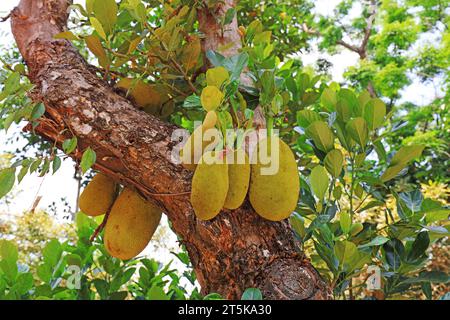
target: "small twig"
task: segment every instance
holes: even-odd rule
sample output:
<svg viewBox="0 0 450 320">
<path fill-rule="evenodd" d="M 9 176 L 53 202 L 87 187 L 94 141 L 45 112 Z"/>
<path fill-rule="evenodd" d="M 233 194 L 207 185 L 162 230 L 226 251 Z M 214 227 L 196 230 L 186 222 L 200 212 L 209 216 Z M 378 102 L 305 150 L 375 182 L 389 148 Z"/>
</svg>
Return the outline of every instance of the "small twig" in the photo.
<svg viewBox="0 0 450 320">
<path fill-rule="evenodd" d="M 11 14 L 10 12 L 7 16 L 3 17 L 0 18 L 0 22 L 4 22 L 8 20 L 10 18 Z"/>
<path fill-rule="evenodd" d="M 90 238 L 90 241 L 93 242 L 98 235 L 104 228 L 105 227 L 111 211 L 113 204 L 111 204 L 111 205 L 104 217 L 104 218 L 101 224 L 96 228 L 94 232 Z"/>
</svg>

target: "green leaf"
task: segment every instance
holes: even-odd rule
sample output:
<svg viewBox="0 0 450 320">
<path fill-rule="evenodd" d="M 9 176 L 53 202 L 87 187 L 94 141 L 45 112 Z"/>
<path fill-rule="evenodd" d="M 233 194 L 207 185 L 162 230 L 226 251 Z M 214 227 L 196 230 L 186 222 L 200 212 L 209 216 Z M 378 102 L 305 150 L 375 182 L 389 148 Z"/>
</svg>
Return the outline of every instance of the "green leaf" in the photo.
<svg viewBox="0 0 450 320">
<path fill-rule="evenodd" d="M 147 294 L 147 298 L 150 300 L 170 300 L 168 296 L 165 294 L 163 289 L 162 288 L 155 285 L 153 285 L 150 289 Z"/>
<path fill-rule="evenodd" d="M 386 242 L 383 246 L 384 253 L 385 255 L 386 261 L 391 268 L 395 271 L 399 268 L 401 264 L 401 260 L 404 254 L 404 248 L 403 243 L 399 240 L 394 238 Z"/>
<path fill-rule="evenodd" d="M 368 129 L 366 121 L 361 117 L 359 117 L 349 121 L 346 126 L 346 130 L 352 139 L 357 143 L 363 148 L 364 148 L 368 140 Z"/>
<path fill-rule="evenodd" d="M 386 113 L 386 106 L 384 102 L 378 98 L 372 99 L 366 103 L 363 109 L 363 118 L 366 120 L 368 128 L 373 131 L 379 127 L 383 124 Z"/>
<path fill-rule="evenodd" d="M 297 124 L 301 127 L 306 129 L 309 126 L 314 122 L 316 121 L 320 121 L 321 119 L 320 115 L 314 111 L 308 110 L 302 110 L 297 112 Z"/>
<path fill-rule="evenodd" d="M 64 152 L 69 155 L 69 154 L 73 152 L 77 146 L 77 136 L 76 138 L 75 136 L 70 139 L 66 139 L 63 143 L 62 145 L 63 149 Z"/>
<path fill-rule="evenodd" d="M 420 145 L 413 145 L 409 146 L 405 146 L 400 149 L 393 157 L 390 163 L 390 166 L 394 166 L 396 165 L 403 164 L 405 165 L 412 160 L 418 157 L 420 157 L 425 147 L 426 146 Z"/>
<path fill-rule="evenodd" d="M 242 295 L 241 300 L 262 300 L 262 295 L 261 291 L 257 288 L 247 288 Z"/>
<path fill-rule="evenodd" d="M 225 15 L 224 20 L 224 25 L 228 25 L 229 24 L 233 21 L 234 15 L 235 17 L 236 12 L 235 8 L 232 8 L 228 9 Z"/>
<path fill-rule="evenodd" d="M 421 258 L 427 249 L 430 243 L 429 233 L 425 231 L 421 231 L 417 236 L 411 247 L 410 251 L 407 256 L 407 261 L 411 263 Z"/>
<path fill-rule="evenodd" d="M 384 205 L 384 202 L 379 200 L 372 200 L 363 207 L 357 210 L 358 214 L 359 213 L 372 208 Z"/>
<path fill-rule="evenodd" d="M 18 258 L 18 251 L 17 247 L 12 241 L 4 240 L 0 240 L 0 256 L 1 260 L 5 260 L 11 262 L 15 264 L 17 262 Z"/>
<path fill-rule="evenodd" d="M 15 168 L 7 168 L 0 171 L 0 199 L 4 197 L 13 187 L 15 182 Z"/>
<path fill-rule="evenodd" d="M 60 158 L 57 156 L 56 155 L 52 162 L 52 168 L 53 174 L 60 168 L 62 163 L 61 158 Z"/>
<path fill-rule="evenodd" d="M 355 244 L 349 241 L 339 241 L 335 243 L 335 247 L 334 249 L 336 256 L 338 259 L 341 265 L 351 262 L 353 258 L 358 252 L 357 248 Z"/>
<path fill-rule="evenodd" d="M 438 221 L 447 220 L 450 214 L 450 210 L 448 209 L 441 209 L 439 210 L 433 210 L 425 213 L 425 218 L 427 223 L 430 223 Z"/>
<path fill-rule="evenodd" d="M 99 294 L 100 298 L 100 299 L 105 300 L 108 298 L 109 294 L 109 283 L 102 279 L 94 279 L 93 282 L 98 294 Z"/>
<path fill-rule="evenodd" d="M 329 88 L 327 88 L 323 90 L 321 97 L 321 102 L 327 111 L 331 111 L 329 112 L 335 111 L 337 102 L 337 99 L 336 92 Z"/>
<path fill-rule="evenodd" d="M 388 167 L 384 173 L 382 175 L 380 179 L 384 182 L 386 182 L 394 178 L 405 168 L 405 164 L 399 164 L 397 165 Z"/>
<path fill-rule="evenodd" d="M 367 90 L 363 90 L 365 91 L 362 91 L 358 98 L 358 108 L 353 111 L 355 111 L 354 116 L 357 117 L 362 116 L 364 108 L 365 105 L 371 100 L 371 96 L 369 92 Z"/>
<path fill-rule="evenodd" d="M 409 284 L 425 282 L 440 283 L 448 283 L 450 280 L 450 276 L 444 272 L 440 271 L 429 271 L 427 272 L 421 272 L 417 277 L 404 280 L 402 283 L 411 283 Z"/>
<path fill-rule="evenodd" d="M 104 30 L 108 35 L 112 30 L 117 20 L 118 7 L 115 0 L 95 0 L 93 4 L 93 11 L 96 17 L 100 22 Z"/>
<path fill-rule="evenodd" d="M 329 185 L 329 177 L 326 170 L 323 166 L 319 165 L 312 169 L 311 173 L 309 178 L 310 180 L 311 187 L 314 193 L 318 198 L 322 200 L 324 198 L 325 194 L 328 189 Z"/>
<path fill-rule="evenodd" d="M 80 166 L 82 170 L 83 173 L 86 173 L 92 166 L 95 163 L 96 159 L 96 154 L 89 146 L 84 152 L 81 161 Z"/>
<path fill-rule="evenodd" d="M 54 267 L 58 263 L 62 253 L 62 248 L 60 242 L 55 239 L 53 239 L 47 243 L 42 252 L 44 260 L 46 263 Z"/>
<path fill-rule="evenodd" d="M 340 226 L 344 234 L 348 234 L 350 230 L 352 224 L 352 220 L 351 215 L 348 211 L 342 211 L 340 215 L 340 221 L 339 219 L 340 225 Z"/>
<path fill-rule="evenodd" d="M 296 233 L 302 238 L 304 238 L 306 234 L 305 230 L 304 219 L 303 217 L 298 214 L 298 213 L 295 212 L 290 216 L 289 221 L 291 226 Z"/>
<path fill-rule="evenodd" d="M 54 36 L 54 39 L 66 39 L 71 41 L 75 40 L 79 40 L 79 38 L 74 34 L 70 31 L 65 31 L 60 33 L 59 33 Z"/>
<path fill-rule="evenodd" d="M 379 140 L 373 142 L 373 145 L 377 154 L 379 160 L 382 161 L 386 161 L 387 157 L 385 149 L 382 142 Z"/>
<path fill-rule="evenodd" d="M 102 39 L 106 40 L 107 37 L 105 32 L 102 26 L 102 25 L 98 19 L 94 17 L 90 17 L 90 22 L 92 26 L 93 26 L 95 30 Z"/>
<path fill-rule="evenodd" d="M 381 236 L 377 236 L 369 242 L 365 244 L 358 246 L 358 248 L 363 248 L 375 246 L 379 246 L 384 244 L 385 243 L 389 241 L 389 239 L 385 237 Z"/>
<path fill-rule="evenodd" d="M 30 120 L 35 120 L 39 119 L 43 114 L 44 116 L 45 111 L 45 107 L 43 103 L 37 103 L 33 109 Z"/>
<path fill-rule="evenodd" d="M 343 163 L 344 159 L 342 154 L 340 150 L 334 149 L 329 152 L 326 156 L 324 160 L 324 165 L 327 170 L 333 177 L 337 178 L 341 174 L 343 167 Z"/>
<path fill-rule="evenodd" d="M 423 195 L 419 189 L 418 189 L 408 192 L 403 192 L 399 194 L 400 199 L 404 202 L 407 207 L 414 213 L 420 211 L 423 199 Z"/>
<path fill-rule="evenodd" d="M 186 98 L 183 104 L 183 107 L 186 108 L 194 108 L 201 107 L 201 101 L 199 96 L 195 95 L 191 95 Z"/>
<path fill-rule="evenodd" d="M 314 143 L 319 150 L 326 152 L 328 152 L 334 148 L 334 136 L 332 132 L 326 123 L 322 121 L 316 121 L 307 127 L 305 132 L 308 137 L 314 141 Z"/>
<path fill-rule="evenodd" d="M 17 278 L 14 288 L 21 295 L 25 295 L 28 291 L 32 289 L 33 285 L 33 275 L 30 273 L 21 273 Z"/>
</svg>

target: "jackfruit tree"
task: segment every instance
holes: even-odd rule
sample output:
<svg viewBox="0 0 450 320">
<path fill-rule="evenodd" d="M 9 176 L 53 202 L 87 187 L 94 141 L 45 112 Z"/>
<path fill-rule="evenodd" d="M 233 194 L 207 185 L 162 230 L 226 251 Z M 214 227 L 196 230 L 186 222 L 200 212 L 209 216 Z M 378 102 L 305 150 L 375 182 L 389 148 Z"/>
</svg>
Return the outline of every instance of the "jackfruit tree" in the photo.
<svg viewBox="0 0 450 320">
<path fill-rule="evenodd" d="M 23 98 L 20 109 L 6 112 L 5 129 L 13 122 L 29 121 L 24 130 L 44 139 L 48 150 L 39 160 L 21 159 L 0 173 L 0 198 L 29 172 L 56 173 L 63 157 L 73 158 L 83 173 L 94 169 L 97 173 L 78 199 L 81 211 L 90 216 L 104 215 L 104 246 L 111 256 L 125 260 L 137 256 L 151 240 L 163 213 L 188 253 L 203 294 L 216 293 L 231 299 L 240 298 L 247 288 L 258 288 L 265 299 L 325 299 L 347 294 L 352 297 L 358 285 L 352 281 L 360 277 L 368 264 L 376 263 L 386 269 L 386 297 L 407 285 L 448 281 L 448 276 L 438 273 L 416 275 L 425 262 L 428 245 L 448 235 L 448 210 L 413 191 L 396 188 L 392 181 L 404 172 L 408 164 L 421 156 L 425 146 L 418 144 L 405 146 L 388 156 L 385 147 L 386 137 L 392 128 L 387 124 L 392 116 L 370 82 L 356 90 L 322 82 L 318 76 L 280 55 L 272 33 L 260 21 L 244 12 L 241 17 L 248 25 L 238 25 L 238 1 L 184 0 L 164 1 L 116 0 L 87 0 L 84 6 L 65 0 L 21 0 L 10 16 L 13 35 L 25 64 L 11 66 L 0 100 Z M 386 219 L 382 227 L 360 220 L 359 213 L 379 207 Z M 273 174 L 263 174 L 271 166 L 263 160 L 263 150 L 275 150 L 277 154 L 277 168 Z M 396 216 L 385 206 L 389 196 L 395 198 L 399 209 Z M 255 129 L 262 129 L 253 144 L 244 144 Z M 177 136 L 179 127 L 190 129 L 189 137 Z M 372 33 L 373 15 L 369 15 L 368 38 Z M 278 29 L 273 33 L 279 39 L 285 34 Z M 292 34 L 281 41 L 285 49 Z"/>
</svg>

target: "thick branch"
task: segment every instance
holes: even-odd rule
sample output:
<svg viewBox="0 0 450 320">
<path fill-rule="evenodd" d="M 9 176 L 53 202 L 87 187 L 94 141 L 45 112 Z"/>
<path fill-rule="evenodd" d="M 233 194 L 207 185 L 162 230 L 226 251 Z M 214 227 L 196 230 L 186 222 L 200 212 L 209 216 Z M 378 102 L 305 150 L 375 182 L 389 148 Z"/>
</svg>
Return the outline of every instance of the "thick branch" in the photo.
<svg viewBox="0 0 450 320">
<path fill-rule="evenodd" d="M 47 111 L 35 131 L 45 138 L 56 142 L 58 146 L 73 133 L 78 137 L 79 147 L 72 157 L 79 158 L 82 150 L 89 146 L 98 153 L 95 168 L 109 175 L 124 185 L 136 188 L 141 194 L 161 207 L 171 221 L 173 228 L 188 251 L 203 293 L 218 292 L 229 298 L 238 298 L 246 287 L 260 287 L 266 298 L 281 299 L 324 299 L 329 297 L 329 291 L 312 266 L 297 249 L 294 238 L 287 222 L 273 223 L 259 217 L 247 202 L 236 211 L 223 211 L 217 218 L 206 222 L 197 220 L 190 205 L 188 193 L 192 175 L 171 159 L 171 152 L 176 142 L 170 139 L 176 127 L 135 109 L 128 100 L 118 95 L 105 83 L 96 76 L 71 44 L 65 40 L 56 40 L 52 37 L 64 29 L 67 17 L 67 0 L 22 0 L 19 5 L 12 13 L 12 28 L 18 47 L 28 66 L 30 79 L 35 86 L 33 98 L 44 102 Z"/>
</svg>

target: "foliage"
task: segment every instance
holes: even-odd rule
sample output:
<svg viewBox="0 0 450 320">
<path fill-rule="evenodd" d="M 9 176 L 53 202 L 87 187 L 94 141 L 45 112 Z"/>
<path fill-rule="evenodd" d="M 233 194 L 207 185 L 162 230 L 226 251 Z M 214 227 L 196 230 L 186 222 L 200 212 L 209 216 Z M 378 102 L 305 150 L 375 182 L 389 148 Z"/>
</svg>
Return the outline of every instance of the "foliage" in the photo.
<svg viewBox="0 0 450 320">
<path fill-rule="evenodd" d="M 86 6 L 73 5 L 72 21 L 78 28 L 56 35 L 72 41 L 91 62 L 98 65 L 98 73 L 139 108 L 164 120 L 192 130 L 194 121 L 202 119 L 206 109 L 217 109 L 220 129 L 234 128 L 247 129 L 252 127 L 255 108 L 263 108 L 269 130 L 280 128 L 280 136 L 296 151 L 301 175 L 300 203 L 290 222 L 299 240 L 299 249 L 307 249 L 319 271 L 330 282 L 336 297 L 352 298 L 361 297 L 367 265 L 377 265 L 382 271 L 384 299 L 419 287 L 429 298 L 431 283 L 448 284 L 448 273 L 426 269 L 430 247 L 444 243 L 443 239 L 449 235 L 448 203 L 442 203 L 426 193 L 423 183 L 429 181 L 448 182 L 448 94 L 438 93 L 431 103 L 420 107 L 411 103 L 399 103 L 402 90 L 416 78 L 423 82 L 440 83 L 443 92 L 448 92 L 450 40 L 447 29 L 442 28 L 449 18 L 442 14 L 448 7 L 448 1 L 406 1 L 408 8 L 395 0 L 363 4 L 357 18 L 348 15 L 360 2 L 349 0 L 341 1 L 332 17 L 314 15 L 312 1 L 287 1 L 277 5 L 251 1 L 240 1 L 238 17 L 243 47 L 238 55 L 226 58 L 220 54 L 220 49 L 202 55 L 196 13 L 203 2 L 183 0 L 159 3 L 126 0 L 120 1 L 86 1 Z M 1 243 L 0 297 L 11 298 L 106 299 L 202 299 L 195 288 L 190 294 L 180 281 L 185 278 L 193 286 L 196 279 L 191 269 L 180 277 L 169 265 L 163 266 L 152 260 L 143 258 L 122 262 L 108 256 L 101 244 L 87 241 L 95 227 L 94 221 L 78 215 L 78 242 L 51 240 L 45 248 L 36 274 L 17 264 L 17 249 L 8 242 Z M 0 74 L 3 85 L 0 95 L 0 124 L 5 130 L 25 119 L 35 127 L 45 112 L 44 104 L 32 102 L 25 94 L 32 88 L 26 78 L 26 67 L 19 62 L 17 52 L 5 54 L 3 64 L 8 68 Z M 57 171 L 62 160 L 78 148 L 76 136 L 68 136 L 61 151 L 37 138 L 30 138 L 31 145 L 39 146 L 35 157 L 20 155 L 12 165 L 0 171 L 0 198 L 28 173 L 46 174 Z M 332 53 L 342 46 L 358 53 L 361 59 L 358 65 L 347 70 L 344 84 L 328 83 L 289 55 L 309 46 L 306 42 L 309 37 L 318 38 L 320 50 Z M 82 269 L 81 290 L 69 289 L 66 285 L 72 278 L 66 267 L 75 264 Z M 84 151 L 80 165 L 83 172 L 89 172 L 96 159 L 96 153 L 90 147 Z M 436 45 L 428 44 L 415 50 L 424 31 L 438 34 Z M 229 77 L 204 74 L 205 62 L 225 69 Z M 243 295 L 243 299 L 261 299 L 259 290 L 250 287 Z M 237 13 L 231 10 L 221 22 L 224 28 Z M 188 255 L 184 251 L 177 257 L 185 264 L 189 264 Z M 367 43 L 356 51 L 354 43 L 363 42 L 367 33 Z M 253 87 L 240 80 L 250 78 Z M 217 299 L 218 295 L 212 294 L 204 298 Z M 374 89 L 371 95 L 365 88 Z"/>
<path fill-rule="evenodd" d="M 98 299 L 116 300 L 133 299 L 167 300 L 174 299 L 202 299 L 195 286 L 195 276 L 189 265 L 189 261 L 185 252 L 181 252 L 176 255 L 188 267 L 183 275 L 179 275 L 175 270 L 171 269 L 170 264 L 164 266 L 152 259 L 138 258 L 123 262 L 108 255 L 101 241 L 90 242 L 89 238 L 97 226 L 95 220 L 80 214 L 77 217 L 77 241 L 69 240 L 46 239 L 46 244 L 36 265 L 30 265 L 19 258 L 18 249 L 13 241 L 0 240 L 0 299 L 81 299 L 85 300 Z M 186 285 L 195 288 L 188 293 Z M 21 251 L 25 248 L 23 243 L 19 243 Z"/>
</svg>

